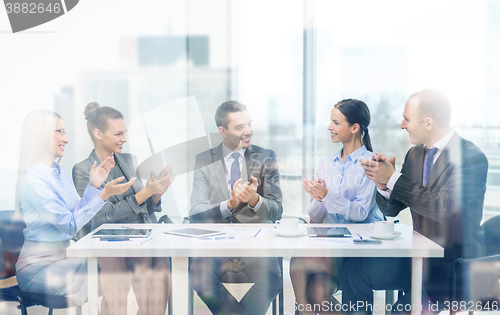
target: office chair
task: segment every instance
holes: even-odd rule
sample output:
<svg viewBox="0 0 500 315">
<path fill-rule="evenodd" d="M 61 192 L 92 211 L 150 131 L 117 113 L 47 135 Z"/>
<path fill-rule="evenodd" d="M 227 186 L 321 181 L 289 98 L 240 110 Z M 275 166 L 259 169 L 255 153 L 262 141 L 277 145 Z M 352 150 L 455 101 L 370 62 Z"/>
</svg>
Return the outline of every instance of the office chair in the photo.
<svg viewBox="0 0 500 315">
<path fill-rule="evenodd" d="M 167 308 L 167 314 L 171 315 L 173 314 L 172 303 L 172 289 L 173 291 L 172 282 L 172 260 L 173 259 L 169 258 L 170 264 L 170 291 Z M 167 216 L 169 215 L 164 215 L 158 219 L 158 223 L 162 223 L 171 224 L 173 223 L 169 217 Z"/>
<path fill-rule="evenodd" d="M 169 215 L 164 215 L 158 219 L 158 223 L 162 223 L 171 224 L 173 223 L 171 219 L 167 216 Z"/>
<path fill-rule="evenodd" d="M 500 276 L 500 214 L 489 219 L 482 224 L 485 236 L 486 252 L 486 256 L 477 258 L 467 259 L 458 259 L 455 263 L 455 268 L 452 279 L 452 296 L 454 301 L 467 301 L 467 306 L 464 310 L 468 310 L 469 314 L 473 314 L 476 306 L 480 304 L 482 308 L 488 305 L 488 309 L 482 309 L 483 311 L 490 310 L 494 310 L 498 311 L 500 308 L 500 290 L 499 286 Z M 474 303 L 474 310 L 469 310 L 470 305 L 469 301 Z M 458 307 L 458 311 L 463 310 Z M 450 314 L 456 313 L 452 311 Z"/>
<path fill-rule="evenodd" d="M 500 224 L 500 214 L 489 219 L 482 224 L 485 236 L 486 254 L 487 256 L 496 255 L 500 254 L 500 232 L 499 228 Z"/>
<path fill-rule="evenodd" d="M 219 275 L 219 280 L 223 283 L 239 284 L 242 283 L 253 283 L 251 279 L 243 272 L 238 272 L 229 270 Z M 278 296 L 273 299 L 271 306 L 273 315 L 277 314 L 282 315 L 284 314 L 284 307 L 283 284 L 283 280 L 282 281 L 282 289 Z M 188 282 L 189 295 L 188 296 L 188 315 L 193 315 L 194 297 L 194 289 L 192 285 L 191 271 L 189 273 Z M 281 277 L 283 279 L 283 258 L 278 256 L 278 262 L 280 267 Z M 191 267 L 191 258 L 189 258 L 189 270 L 190 271 Z"/>
<path fill-rule="evenodd" d="M 243 272 L 236 272 L 229 270 L 219 276 L 219 280 L 223 283 L 253 283 L 251 279 Z M 189 260 L 188 277 L 188 288 L 189 292 L 188 297 L 188 315 L 193 315 L 194 297 L 194 289 L 192 286 L 191 263 L 192 259 L 190 256 Z M 283 280 L 281 284 L 282 290 L 274 299 L 271 304 L 273 315 L 277 314 L 282 315 L 284 314 L 284 305 L 283 284 Z M 281 278 L 283 279 L 283 259 L 282 257 L 278 257 L 279 267 L 280 265 Z M 192 221 L 189 217 L 185 217 L 183 223 L 188 224 L 192 222 Z"/>
<path fill-rule="evenodd" d="M 14 211 L 9 210 L 7 211 L 0 211 L 0 301 L 7 301 L 19 303 L 18 307 L 21 311 L 22 315 L 27 315 L 27 308 L 33 306 L 38 305 L 49 308 L 49 315 L 53 315 L 53 309 L 62 309 L 71 307 L 75 307 L 73 304 L 64 297 L 59 296 L 22 292 L 17 284 L 15 273 L 15 264 L 17 260 L 24 241 L 23 229 L 26 227 L 24 221 L 14 218 Z M 81 306 L 76 306 L 76 310 L 76 315 L 81 315 Z"/>
</svg>

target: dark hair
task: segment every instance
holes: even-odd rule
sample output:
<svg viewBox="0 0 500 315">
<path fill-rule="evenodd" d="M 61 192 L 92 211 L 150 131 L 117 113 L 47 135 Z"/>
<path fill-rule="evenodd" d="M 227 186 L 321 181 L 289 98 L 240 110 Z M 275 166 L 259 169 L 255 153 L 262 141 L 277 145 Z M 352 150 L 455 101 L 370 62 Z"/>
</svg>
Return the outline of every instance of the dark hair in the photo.
<svg viewBox="0 0 500 315">
<path fill-rule="evenodd" d="M 102 107 L 96 102 L 92 102 L 85 106 L 84 114 L 87 121 L 87 127 L 90 137 L 94 140 L 93 133 L 94 129 L 98 129 L 103 132 L 107 131 L 108 125 L 108 119 L 123 119 L 123 115 L 117 110 L 113 108 L 104 106 Z"/>
<path fill-rule="evenodd" d="M 233 100 L 229 100 L 221 104 L 217 109 L 215 115 L 215 120 L 217 127 L 224 126 L 222 127 L 227 128 L 229 123 L 227 117 L 229 113 L 238 112 L 247 110 L 246 106 L 237 101 Z"/>
<path fill-rule="evenodd" d="M 436 121 L 439 125 L 448 127 L 450 126 L 451 114 L 451 103 L 447 97 L 444 94 L 437 90 L 428 88 L 414 93 L 410 95 L 409 99 L 414 98 L 418 99 L 418 107 L 420 119 L 421 118 L 429 117 Z"/>
<path fill-rule="evenodd" d="M 336 104 L 333 108 L 336 108 L 345 116 L 347 121 L 350 125 L 359 124 L 362 136 L 362 141 L 368 150 L 373 152 L 372 146 L 368 130 L 368 126 L 371 119 L 370 112 L 367 105 L 362 101 L 354 99 L 344 99 Z"/>
</svg>

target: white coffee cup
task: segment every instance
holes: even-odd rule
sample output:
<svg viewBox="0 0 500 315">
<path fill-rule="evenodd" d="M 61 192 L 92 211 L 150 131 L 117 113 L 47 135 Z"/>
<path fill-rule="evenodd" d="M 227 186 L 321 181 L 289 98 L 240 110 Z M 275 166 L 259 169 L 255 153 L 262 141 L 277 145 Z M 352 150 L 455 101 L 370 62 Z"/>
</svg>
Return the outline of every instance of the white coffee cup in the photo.
<svg viewBox="0 0 500 315">
<path fill-rule="evenodd" d="M 299 223 L 298 219 L 292 218 L 286 218 L 288 219 L 283 219 L 275 221 L 275 227 L 279 230 L 277 231 L 286 232 L 290 232 L 297 231 L 299 227 Z"/>
<path fill-rule="evenodd" d="M 373 234 L 380 235 L 392 235 L 394 232 L 394 222 L 390 221 L 378 221 L 374 223 L 371 223 L 369 227 L 369 231 Z"/>
</svg>

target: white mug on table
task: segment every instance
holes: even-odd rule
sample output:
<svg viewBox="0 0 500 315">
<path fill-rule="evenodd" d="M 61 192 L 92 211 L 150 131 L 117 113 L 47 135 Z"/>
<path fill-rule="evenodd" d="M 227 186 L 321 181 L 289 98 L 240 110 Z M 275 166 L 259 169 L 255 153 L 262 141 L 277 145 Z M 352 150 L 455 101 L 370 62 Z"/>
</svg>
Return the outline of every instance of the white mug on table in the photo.
<svg viewBox="0 0 500 315">
<path fill-rule="evenodd" d="M 279 230 L 277 231 L 286 232 L 290 232 L 297 231 L 299 228 L 299 223 L 298 219 L 290 218 L 286 219 L 276 220 L 275 227 Z"/>
<path fill-rule="evenodd" d="M 394 232 L 394 222 L 390 221 L 376 221 L 378 222 L 371 223 L 369 227 L 369 230 L 372 234 L 377 235 L 392 235 Z"/>
</svg>

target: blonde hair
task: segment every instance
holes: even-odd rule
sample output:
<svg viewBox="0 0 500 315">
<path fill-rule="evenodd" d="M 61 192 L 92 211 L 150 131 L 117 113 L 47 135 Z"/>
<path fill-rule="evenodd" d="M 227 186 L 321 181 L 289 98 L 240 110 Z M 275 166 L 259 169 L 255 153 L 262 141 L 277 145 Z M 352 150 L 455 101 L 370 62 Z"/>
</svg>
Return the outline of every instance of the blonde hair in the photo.
<svg viewBox="0 0 500 315">
<path fill-rule="evenodd" d="M 21 133 L 19 159 L 17 179 L 16 190 L 16 202 L 15 206 L 16 210 L 16 215 L 20 215 L 19 206 L 19 185 L 24 172 L 36 162 L 42 160 L 47 153 L 47 149 L 50 148 L 58 119 L 62 118 L 60 115 L 54 112 L 42 109 L 33 111 L 26 116 Z"/>
</svg>

